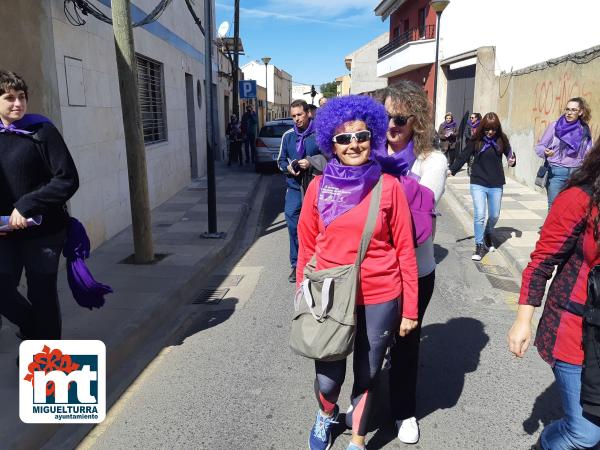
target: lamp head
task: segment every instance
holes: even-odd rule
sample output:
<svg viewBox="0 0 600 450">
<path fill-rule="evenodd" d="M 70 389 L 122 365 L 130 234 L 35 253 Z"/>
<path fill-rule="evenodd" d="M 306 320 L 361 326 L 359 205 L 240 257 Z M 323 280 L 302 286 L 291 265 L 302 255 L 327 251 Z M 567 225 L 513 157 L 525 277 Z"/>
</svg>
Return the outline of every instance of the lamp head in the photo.
<svg viewBox="0 0 600 450">
<path fill-rule="evenodd" d="M 450 2 L 449 0 L 431 0 L 430 5 L 430 6 L 437 14 L 441 14 L 446 7 L 447 7 Z"/>
<path fill-rule="evenodd" d="M 262 60 L 265 65 L 268 65 L 271 59 L 270 57 L 263 57 Z"/>
</svg>

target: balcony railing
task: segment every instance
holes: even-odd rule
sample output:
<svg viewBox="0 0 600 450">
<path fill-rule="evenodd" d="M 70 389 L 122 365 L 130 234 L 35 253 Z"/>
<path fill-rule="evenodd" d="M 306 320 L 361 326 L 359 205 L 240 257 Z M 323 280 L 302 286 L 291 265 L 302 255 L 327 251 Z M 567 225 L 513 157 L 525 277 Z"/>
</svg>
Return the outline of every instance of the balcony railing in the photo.
<svg viewBox="0 0 600 450">
<path fill-rule="evenodd" d="M 378 49 L 378 58 L 381 58 L 407 43 L 424 39 L 435 39 L 435 25 L 428 25 L 423 27 L 416 27 L 409 30 L 392 39 L 388 44 Z"/>
</svg>

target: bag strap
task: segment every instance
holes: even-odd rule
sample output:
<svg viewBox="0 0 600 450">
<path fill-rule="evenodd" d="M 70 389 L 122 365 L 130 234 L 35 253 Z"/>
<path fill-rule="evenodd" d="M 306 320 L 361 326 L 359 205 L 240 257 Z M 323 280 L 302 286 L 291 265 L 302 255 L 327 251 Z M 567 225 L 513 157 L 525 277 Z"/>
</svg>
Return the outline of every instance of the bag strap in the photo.
<svg viewBox="0 0 600 450">
<path fill-rule="evenodd" d="M 383 176 L 381 176 L 374 188 L 372 189 L 370 204 L 366 221 L 363 231 L 355 263 L 356 266 L 360 266 L 365 256 L 374 231 L 378 214 L 379 212 L 383 180 Z"/>
</svg>

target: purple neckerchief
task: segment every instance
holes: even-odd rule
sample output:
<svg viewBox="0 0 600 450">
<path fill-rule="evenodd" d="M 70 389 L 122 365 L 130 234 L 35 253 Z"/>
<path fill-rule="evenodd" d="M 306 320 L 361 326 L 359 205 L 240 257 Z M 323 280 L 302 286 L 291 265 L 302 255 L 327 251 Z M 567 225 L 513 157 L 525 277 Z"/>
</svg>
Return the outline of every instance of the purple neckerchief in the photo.
<svg viewBox="0 0 600 450">
<path fill-rule="evenodd" d="M 561 116 L 555 126 L 555 136 L 562 142 L 568 146 L 567 155 L 573 156 L 573 154 L 578 152 L 584 137 L 584 128 L 579 119 L 569 123 L 564 116 Z"/>
<path fill-rule="evenodd" d="M 49 119 L 44 116 L 37 114 L 25 114 L 23 118 L 15 121 L 7 126 L 5 126 L 0 120 L 0 133 L 12 133 L 16 134 L 29 135 L 34 133 L 26 129 L 30 127 L 42 123 L 52 123 Z"/>
<path fill-rule="evenodd" d="M 390 155 L 385 155 L 378 152 L 373 153 L 375 159 L 381 167 L 382 171 L 396 177 L 408 174 L 416 159 L 416 155 L 414 153 L 414 141 L 411 139 L 405 148 Z"/>
<path fill-rule="evenodd" d="M 377 183 L 381 175 L 381 168 L 375 161 L 371 161 L 359 166 L 347 166 L 342 164 L 334 157 L 325 167 L 320 185 L 318 201 L 317 205 L 320 217 L 326 227 L 339 216 L 343 214 L 359 204 L 368 194 Z"/>
<path fill-rule="evenodd" d="M 411 214 L 413 229 L 413 233 L 417 245 L 421 245 L 432 235 L 433 225 L 433 218 L 435 215 L 435 197 L 433 191 L 418 182 L 419 177 L 411 172 L 411 176 L 400 176 L 398 178 L 403 188 Z"/>
<path fill-rule="evenodd" d="M 495 138 L 490 138 L 484 134 L 483 138 L 483 142 L 484 144 L 480 150 L 480 153 L 486 152 L 485 151 L 490 148 L 494 148 L 498 152 L 499 148 Z"/>
<path fill-rule="evenodd" d="M 113 292 L 112 288 L 96 281 L 91 274 L 84 260 L 89 257 L 90 251 L 90 242 L 84 227 L 77 219 L 71 217 L 68 224 L 66 241 L 63 250 L 63 254 L 67 260 L 67 274 L 68 282 L 74 298 L 79 305 L 91 309 L 95 307 L 99 308 L 105 304 L 104 295 Z"/>
<path fill-rule="evenodd" d="M 479 119 L 477 122 L 473 123 L 470 120 L 468 123 L 471 128 L 473 131 L 476 130 L 479 125 L 481 121 Z"/>
<path fill-rule="evenodd" d="M 443 126 L 445 129 L 452 128 L 456 128 L 456 123 L 453 119 L 450 123 L 444 122 Z"/>
<path fill-rule="evenodd" d="M 305 154 L 305 149 L 304 142 L 305 138 L 314 132 L 314 121 L 311 119 L 308 126 L 304 131 L 300 132 L 296 125 L 294 123 L 294 131 L 296 135 L 297 140 L 296 141 L 296 151 L 299 159 L 304 158 Z"/>
</svg>

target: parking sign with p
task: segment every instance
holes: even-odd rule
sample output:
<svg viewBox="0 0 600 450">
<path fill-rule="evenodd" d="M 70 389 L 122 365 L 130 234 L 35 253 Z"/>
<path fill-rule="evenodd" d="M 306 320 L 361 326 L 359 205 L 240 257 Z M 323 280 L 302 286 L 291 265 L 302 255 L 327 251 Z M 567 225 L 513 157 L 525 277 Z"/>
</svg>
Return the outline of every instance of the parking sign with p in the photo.
<svg viewBox="0 0 600 450">
<path fill-rule="evenodd" d="M 255 99 L 257 96 L 257 86 L 255 80 L 240 80 L 239 83 L 239 94 L 240 98 L 245 99 Z"/>
</svg>

